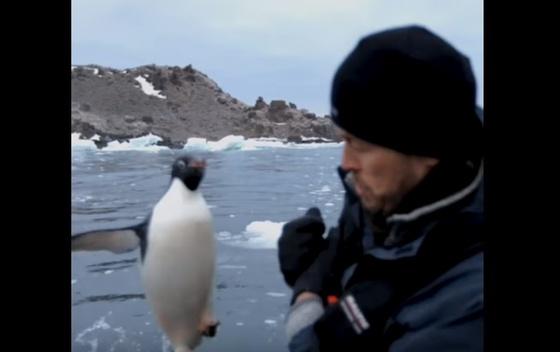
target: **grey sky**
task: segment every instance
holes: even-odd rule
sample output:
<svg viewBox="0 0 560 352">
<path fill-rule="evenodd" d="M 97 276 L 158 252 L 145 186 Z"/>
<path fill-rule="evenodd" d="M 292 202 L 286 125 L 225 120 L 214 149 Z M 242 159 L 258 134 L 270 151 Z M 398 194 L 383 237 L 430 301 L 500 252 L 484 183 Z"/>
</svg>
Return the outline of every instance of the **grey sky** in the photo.
<svg viewBox="0 0 560 352">
<path fill-rule="evenodd" d="M 483 0 L 234 0 L 72 0 L 72 64 L 96 64 L 118 68 L 128 68 L 148 64 L 185 66 L 191 64 L 217 82 L 225 91 L 248 104 L 253 104 L 259 95 L 266 100 L 285 99 L 320 115 L 329 114 L 329 95 L 331 80 L 337 67 L 361 37 L 375 31 L 394 26 L 413 23 L 425 25 L 452 43 L 471 59 L 478 84 L 478 103 L 482 106 L 483 62 Z"/>
</svg>

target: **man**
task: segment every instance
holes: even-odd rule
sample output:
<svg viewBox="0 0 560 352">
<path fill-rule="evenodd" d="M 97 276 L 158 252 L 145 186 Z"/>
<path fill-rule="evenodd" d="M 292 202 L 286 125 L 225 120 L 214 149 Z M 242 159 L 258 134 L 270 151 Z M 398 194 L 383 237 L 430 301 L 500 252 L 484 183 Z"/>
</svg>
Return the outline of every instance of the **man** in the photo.
<svg viewBox="0 0 560 352">
<path fill-rule="evenodd" d="M 305 215 L 286 224 L 279 240 L 280 267 L 286 281 L 293 290 L 292 304 L 286 323 L 290 351 L 481 351 L 483 344 L 483 304 L 482 123 L 476 112 L 476 86 L 469 60 L 444 40 L 423 27 L 409 26 L 384 31 L 363 38 L 338 69 L 332 85 L 332 118 L 345 142 L 341 166 L 339 172 L 346 191 L 345 203 L 337 226 L 324 237 L 325 227 L 318 208 L 311 208 Z"/>
</svg>

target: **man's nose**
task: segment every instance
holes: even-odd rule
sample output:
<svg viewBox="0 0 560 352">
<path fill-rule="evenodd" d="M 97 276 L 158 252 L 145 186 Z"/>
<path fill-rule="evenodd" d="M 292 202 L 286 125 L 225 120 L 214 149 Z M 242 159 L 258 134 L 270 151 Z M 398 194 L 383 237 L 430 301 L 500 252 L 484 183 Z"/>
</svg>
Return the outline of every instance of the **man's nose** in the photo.
<svg viewBox="0 0 560 352">
<path fill-rule="evenodd" d="M 343 170 L 349 172 L 353 171 L 357 171 L 359 166 L 358 160 L 352 150 L 345 144 L 343 149 L 343 153 L 341 166 Z"/>
</svg>

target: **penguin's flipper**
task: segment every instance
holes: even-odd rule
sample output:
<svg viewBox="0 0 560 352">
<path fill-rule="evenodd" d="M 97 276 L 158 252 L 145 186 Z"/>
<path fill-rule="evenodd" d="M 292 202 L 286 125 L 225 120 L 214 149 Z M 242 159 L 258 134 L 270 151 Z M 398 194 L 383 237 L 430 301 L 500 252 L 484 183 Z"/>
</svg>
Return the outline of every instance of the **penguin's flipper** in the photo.
<svg viewBox="0 0 560 352">
<path fill-rule="evenodd" d="M 118 254 L 131 251 L 137 248 L 140 243 L 140 238 L 137 233 L 135 228 L 127 228 L 89 231 L 72 236 L 72 251 L 93 251 L 106 250 Z"/>
</svg>

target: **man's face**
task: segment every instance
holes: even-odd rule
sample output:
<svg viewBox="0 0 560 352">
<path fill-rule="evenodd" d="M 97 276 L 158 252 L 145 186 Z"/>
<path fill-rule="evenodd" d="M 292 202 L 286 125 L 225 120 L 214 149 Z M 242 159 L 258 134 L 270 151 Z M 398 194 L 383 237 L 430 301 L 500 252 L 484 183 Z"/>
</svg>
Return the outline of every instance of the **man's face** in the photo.
<svg viewBox="0 0 560 352">
<path fill-rule="evenodd" d="M 356 193 L 365 209 L 372 213 L 382 212 L 386 215 L 390 214 L 397 206 L 405 195 L 411 190 L 424 178 L 431 168 L 437 164 L 438 159 L 403 154 L 394 150 L 366 142 L 342 130 L 338 130 L 345 142 L 341 168 L 353 174 Z"/>
</svg>

